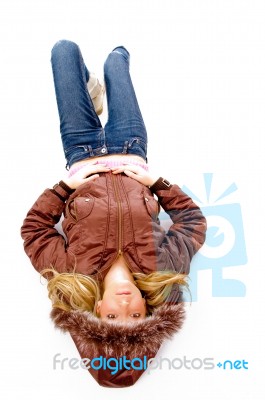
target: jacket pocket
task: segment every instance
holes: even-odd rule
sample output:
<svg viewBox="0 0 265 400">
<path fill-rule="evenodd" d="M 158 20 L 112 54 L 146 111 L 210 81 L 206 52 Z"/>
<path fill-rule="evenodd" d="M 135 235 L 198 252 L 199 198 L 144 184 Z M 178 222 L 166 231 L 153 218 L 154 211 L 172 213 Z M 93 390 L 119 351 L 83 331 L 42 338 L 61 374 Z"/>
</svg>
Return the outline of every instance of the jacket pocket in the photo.
<svg viewBox="0 0 265 400">
<path fill-rule="evenodd" d="M 80 197 L 82 196 L 75 198 L 68 203 L 66 207 L 67 213 L 69 216 L 73 218 L 76 222 L 87 217 L 91 212 L 94 206 L 94 198 L 89 196 Z"/>
<path fill-rule="evenodd" d="M 143 199 L 147 210 L 149 215 L 151 216 L 153 220 L 157 220 L 160 210 L 160 206 L 157 200 L 149 193 L 145 191 L 143 193 Z"/>
</svg>

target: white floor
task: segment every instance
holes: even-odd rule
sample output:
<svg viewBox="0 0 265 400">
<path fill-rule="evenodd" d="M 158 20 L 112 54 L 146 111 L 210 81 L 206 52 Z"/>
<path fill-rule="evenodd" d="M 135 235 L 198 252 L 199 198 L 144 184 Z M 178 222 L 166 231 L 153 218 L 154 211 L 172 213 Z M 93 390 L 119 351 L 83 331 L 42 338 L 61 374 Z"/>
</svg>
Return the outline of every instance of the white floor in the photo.
<svg viewBox="0 0 265 400">
<path fill-rule="evenodd" d="M 106 399 L 158 399 L 171 397 L 188 399 L 264 400 L 264 293 L 264 209 L 263 195 L 264 173 L 265 83 L 265 5 L 263 0 L 148 0 L 50 1 L 9 0 L 0 3 L 1 64 L 0 70 L 1 150 L 1 291 L 0 397 L 4 400 L 61 398 L 69 400 L 75 397 Z M 83 370 L 53 369 L 53 355 L 60 353 L 65 357 L 76 357 L 77 352 L 69 337 L 54 330 L 49 318 L 50 305 L 45 288 L 23 251 L 19 230 L 26 213 L 41 192 L 63 178 L 65 162 L 61 147 L 55 98 L 50 65 L 50 49 L 56 41 L 65 38 L 79 43 L 88 66 L 100 75 L 105 57 L 112 48 L 122 44 L 131 52 L 131 73 L 149 135 L 149 163 L 154 172 L 192 191 L 209 216 L 209 227 L 220 226 L 216 238 L 212 230 L 204 249 L 193 262 L 193 271 L 198 270 L 198 282 L 192 274 L 192 284 L 198 291 L 197 301 L 191 304 L 183 331 L 161 349 L 160 356 L 175 359 L 214 358 L 215 368 L 209 370 L 202 368 L 159 369 L 148 372 L 132 388 L 116 390 L 102 388 Z M 241 361 L 240 369 L 220 368 L 215 365 L 226 360 Z M 212 172 L 212 186 L 204 182 Z M 233 184 L 231 192 L 216 201 Z M 223 281 L 217 274 L 223 273 L 223 277 L 234 281 Z"/>
</svg>

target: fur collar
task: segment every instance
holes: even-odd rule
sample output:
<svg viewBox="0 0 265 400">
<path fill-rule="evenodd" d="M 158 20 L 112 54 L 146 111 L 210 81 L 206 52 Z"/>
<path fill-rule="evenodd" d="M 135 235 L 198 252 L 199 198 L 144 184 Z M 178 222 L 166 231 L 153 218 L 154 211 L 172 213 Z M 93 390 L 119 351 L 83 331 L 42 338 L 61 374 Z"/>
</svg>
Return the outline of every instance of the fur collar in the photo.
<svg viewBox="0 0 265 400">
<path fill-rule="evenodd" d="M 126 324 L 119 322 L 110 322 L 99 319 L 89 312 L 72 311 L 67 312 L 54 308 L 51 312 L 51 318 L 54 322 L 55 326 L 65 332 L 70 333 L 81 355 L 85 356 L 89 355 L 95 357 L 99 354 L 104 354 L 111 357 L 121 357 L 127 353 L 132 357 L 140 357 L 144 355 L 155 355 L 160 347 L 163 341 L 172 337 L 174 333 L 180 330 L 183 324 L 185 317 L 185 311 L 183 302 L 175 305 L 162 305 L 155 310 L 152 315 L 143 320 Z"/>
</svg>

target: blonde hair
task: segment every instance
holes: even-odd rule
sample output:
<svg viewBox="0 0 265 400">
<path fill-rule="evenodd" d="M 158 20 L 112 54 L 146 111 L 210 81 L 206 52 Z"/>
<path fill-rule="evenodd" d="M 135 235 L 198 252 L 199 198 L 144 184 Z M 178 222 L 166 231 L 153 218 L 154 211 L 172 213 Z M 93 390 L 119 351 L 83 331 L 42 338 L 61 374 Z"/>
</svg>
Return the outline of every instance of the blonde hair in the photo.
<svg viewBox="0 0 265 400">
<path fill-rule="evenodd" d="M 47 288 L 48 290 L 48 296 L 52 303 L 53 308 L 58 308 L 67 311 L 75 310 L 92 312 L 96 316 L 96 308 L 98 301 L 101 300 L 103 293 L 102 285 L 90 276 L 88 276 L 78 273 L 59 273 L 52 268 L 48 268 L 42 271 L 42 276 L 46 276 L 48 280 Z M 186 274 L 180 274 L 168 271 L 162 271 L 149 274 L 139 273 L 133 273 L 134 281 L 135 284 L 145 298 L 147 309 L 147 313 L 151 314 L 155 308 L 162 304 L 170 293 L 173 283 L 188 289 L 188 285 L 187 281 L 188 277 Z"/>
<path fill-rule="evenodd" d="M 136 285 L 140 291 L 144 294 L 146 301 L 148 313 L 152 313 L 155 308 L 162 304 L 170 293 L 173 286 L 175 284 L 188 289 L 188 276 L 185 274 L 176 273 L 168 271 L 163 271 L 159 272 L 155 272 L 147 275 L 143 273 L 133 273 L 134 280 Z"/>
</svg>

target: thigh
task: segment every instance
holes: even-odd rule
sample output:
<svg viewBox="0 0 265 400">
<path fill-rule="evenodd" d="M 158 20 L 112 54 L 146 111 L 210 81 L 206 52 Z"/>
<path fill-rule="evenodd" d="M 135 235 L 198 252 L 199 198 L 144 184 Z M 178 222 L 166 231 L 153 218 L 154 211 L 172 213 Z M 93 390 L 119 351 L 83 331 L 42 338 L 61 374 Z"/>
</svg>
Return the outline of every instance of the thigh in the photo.
<svg viewBox="0 0 265 400">
<path fill-rule="evenodd" d="M 80 49 L 74 42 L 63 40 L 56 43 L 52 50 L 52 55 L 51 59 L 54 81 L 56 96 L 60 121 L 60 129 L 63 147 L 68 164 L 75 162 L 92 154 L 92 149 L 100 147 L 104 142 L 104 135 L 101 123 L 94 109 L 93 104 L 88 92 L 87 86 L 87 82 L 89 78 L 89 73 L 84 63 Z"/>
<path fill-rule="evenodd" d="M 129 70 L 129 62 L 130 56 L 127 50 L 122 46 L 114 49 L 109 55 L 104 65 L 104 75 L 106 88 L 108 107 L 108 120 L 105 127 L 106 142 L 109 153 L 118 152 L 141 155 L 146 160 L 147 146 L 147 134 L 146 129 L 134 89 Z"/>
</svg>

